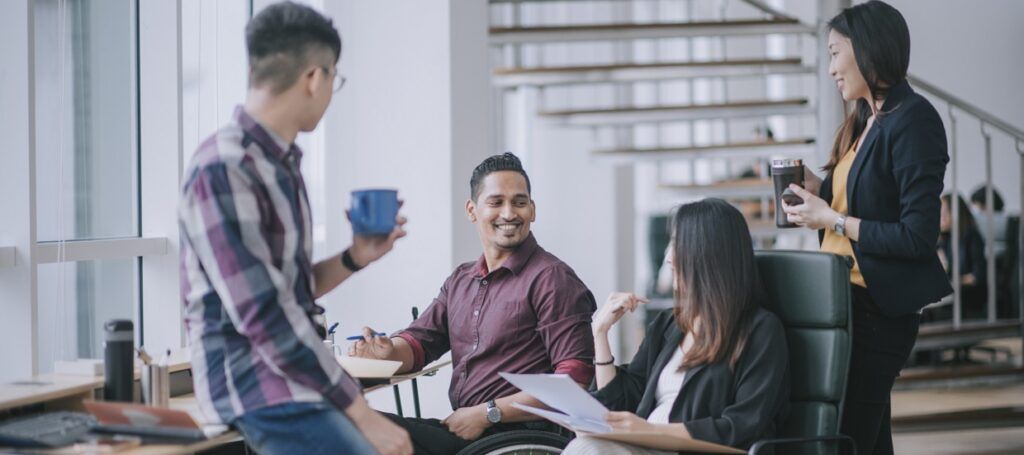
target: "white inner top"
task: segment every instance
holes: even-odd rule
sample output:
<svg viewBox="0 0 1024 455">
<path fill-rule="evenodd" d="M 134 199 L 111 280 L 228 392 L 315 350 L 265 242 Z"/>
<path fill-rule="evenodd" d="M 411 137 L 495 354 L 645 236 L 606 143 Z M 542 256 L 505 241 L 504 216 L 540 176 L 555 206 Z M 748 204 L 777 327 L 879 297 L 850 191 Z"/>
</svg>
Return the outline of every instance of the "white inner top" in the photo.
<svg viewBox="0 0 1024 455">
<path fill-rule="evenodd" d="M 656 405 L 647 420 L 652 423 L 669 423 L 669 415 L 672 407 L 679 393 L 685 379 L 686 370 L 678 371 L 683 362 L 686 351 L 692 346 L 691 337 L 687 336 L 682 347 L 677 348 L 661 372 L 655 389 Z"/>
</svg>

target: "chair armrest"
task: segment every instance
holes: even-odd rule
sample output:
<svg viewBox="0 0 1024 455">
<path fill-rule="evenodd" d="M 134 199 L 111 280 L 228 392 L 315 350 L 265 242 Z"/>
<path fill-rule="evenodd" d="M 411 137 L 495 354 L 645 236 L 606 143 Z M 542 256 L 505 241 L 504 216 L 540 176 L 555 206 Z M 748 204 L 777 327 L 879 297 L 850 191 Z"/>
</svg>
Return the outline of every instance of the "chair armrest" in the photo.
<svg viewBox="0 0 1024 455">
<path fill-rule="evenodd" d="M 854 455 L 857 453 L 855 441 L 849 436 L 841 434 L 830 436 L 826 436 L 802 438 L 788 438 L 766 439 L 757 441 L 748 451 L 748 455 L 753 455 L 757 454 L 765 447 L 774 445 L 793 444 L 802 444 L 818 442 L 837 441 L 841 443 L 848 443 L 851 449 L 851 453 Z"/>
</svg>

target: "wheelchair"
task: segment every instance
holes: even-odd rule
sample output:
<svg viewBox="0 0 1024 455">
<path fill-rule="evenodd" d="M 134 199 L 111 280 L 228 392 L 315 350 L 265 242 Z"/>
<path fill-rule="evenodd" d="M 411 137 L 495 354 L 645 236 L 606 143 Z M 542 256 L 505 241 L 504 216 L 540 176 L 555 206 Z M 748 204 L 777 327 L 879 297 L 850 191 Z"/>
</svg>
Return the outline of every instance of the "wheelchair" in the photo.
<svg viewBox="0 0 1024 455">
<path fill-rule="evenodd" d="M 535 455 L 560 454 L 574 436 L 572 432 L 559 428 L 558 431 L 538 430 L 530 429 L 507 431 L 487 436 L 478 440 L 461 450 L 457 455 Z"/>
</svg>

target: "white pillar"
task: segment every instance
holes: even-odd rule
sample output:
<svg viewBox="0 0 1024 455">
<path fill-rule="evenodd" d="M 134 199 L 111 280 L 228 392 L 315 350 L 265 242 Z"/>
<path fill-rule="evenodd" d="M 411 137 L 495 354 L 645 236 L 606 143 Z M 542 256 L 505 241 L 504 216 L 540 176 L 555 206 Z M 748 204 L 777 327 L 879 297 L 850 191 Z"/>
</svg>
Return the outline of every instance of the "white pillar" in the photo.
<svg viewBox="0 0 1024 455">
<path fill-rule="evenodd" d="M 28 0 L 14 0 L 5 4 L 5 14 L 0 16 L 0 59 L 6 63 L 0 67 L 0 99 L 4 100 L 0 108 L 0 135 L 4 140 L 0 169 L 0 202 L 0 247 L 14 247 L 16 255 L 14 266 L 0 268 L 0 327 L 4 334 L 4 342 L 0 344 L 0 357 L 5 365 L 0 371 L 0 383 L 33 375 L 38 371 L 37 358 L 38 343 L 37 332 L 36 266 L 32 255 L 36 240 L 35 187 L 35 166 L 34 38 L 32 2 Z"/>
<path fill-rule="evenodd" d="M 844 117 L 845 112 L 843 102 L 829 73 L 829 67 L 826 26 L 828 21 L 846 7 L 850 6 L 852 0 L 818 0 L 818 18 L 817 29 L 820 34 L 817 40 L 818 77 L 817 98 L 818 107 L 816 144 L 818 145 L 818 165 L 824 165 L 829 159 L 831 148 L 835 134 Z"/>
</svg>

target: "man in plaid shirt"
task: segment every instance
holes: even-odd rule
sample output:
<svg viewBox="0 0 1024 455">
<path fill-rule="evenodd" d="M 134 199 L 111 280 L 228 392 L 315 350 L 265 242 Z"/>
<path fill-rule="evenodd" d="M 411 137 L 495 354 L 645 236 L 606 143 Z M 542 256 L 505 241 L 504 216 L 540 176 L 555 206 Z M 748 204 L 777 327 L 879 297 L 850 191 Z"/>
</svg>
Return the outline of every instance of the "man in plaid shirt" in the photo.
<svg viewBox="0 0 1024 455">
<path fill-rule="evenodd" d="M 411 454 L 408 433 L 368 407 L 359 384 L 344 372 L 323 342 L 323 326 L 313 319 L 324 311 L 314 302 L 355 272 L 389 252 L 397 239 L 405 235 L 402 216 L 392 234 L 385 236 L 355 236 L 350 249 L 313 265 L 310 210 L 300 167 L 302 152 L 293 142 L 300 131 L 313 131 L 323 115 L 334 93 L 344 81 L 336 69 L 341 47 L 340 38 L 330 20 L 308 7 L 285 1 L 268 7 L 252 19 L 245 29 L 249 61 L 249 91 L 244 106 L 237 108 L 232 121 L 201 143 L 189 165 L 179 207 L 181 283 L 192 362 L 195 392 L 201 408 L 210 419 L 235 426 L 259 453 L 356 453 Z"/>
</svg>

